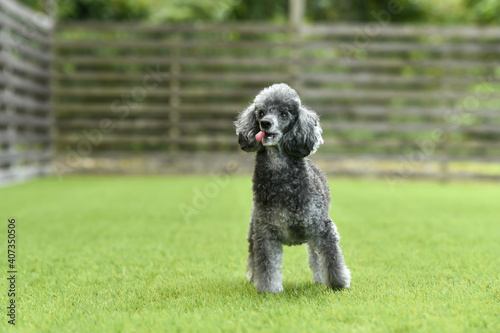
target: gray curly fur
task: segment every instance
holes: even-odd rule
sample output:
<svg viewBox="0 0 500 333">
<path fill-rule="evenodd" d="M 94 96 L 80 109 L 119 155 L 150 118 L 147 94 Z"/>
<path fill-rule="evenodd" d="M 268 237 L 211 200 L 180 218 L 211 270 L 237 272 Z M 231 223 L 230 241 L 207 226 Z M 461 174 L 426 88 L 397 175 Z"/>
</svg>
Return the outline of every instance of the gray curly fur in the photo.
<svg viewBox="0 0 500 333">
<path fill-rule="evenodd" d="M 306 157 L 315 152 L 322 142 L 319 118 L 315 112 L 302 105 L 296 91 L 281 82 L 264 89 L 255 98 L 253 103 L 239 114 L 235 125 L 239 143 L 242 149 L 248 152 L 257 152 L 255 170 L 253 178 L 253 206 L 248 234 L 249 252 L 247 263 L 247 278 L 252 281 L 259 292 L 279 293 L 283 290 L 281 268 L 283 256 L 282 245 L 296 245 L 307 243 L 308 258 L 314 281 L 333 289 L 350 288 L 350 270 L 346 267 L 339 243 L 340 238 L 335 225 L 329 217 L 330 203 L 330 196 L 326 175 Z M 272 133 L 272 137 L 266 137 L 259 143 L 254 136 L 261 131 Z"/>
</svg>

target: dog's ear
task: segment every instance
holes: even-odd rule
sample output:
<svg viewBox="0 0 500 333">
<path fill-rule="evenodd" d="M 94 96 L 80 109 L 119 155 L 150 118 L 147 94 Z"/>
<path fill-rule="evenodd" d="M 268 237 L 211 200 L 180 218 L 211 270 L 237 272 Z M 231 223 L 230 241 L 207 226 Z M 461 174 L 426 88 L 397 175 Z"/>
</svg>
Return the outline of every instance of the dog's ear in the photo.
<svg viewBox="0 0 500 333">
<path fill-rule="evenodd" d="M 258 150 L 262 147 L 261 143 L 256 141 L 255 136 L 260 130 L 258 122 L 255 115 L 255 108 L 254 104 L 252 104 L 239 114 L 237 119 L 234 124 L 236 128 L 236 133 L 238 136 L 238 142 L 242 150 L 249 152 L 254 152 Z"/>
<path fill-rule="evenodd" d="M 323 142 L 322 135 L 322 130 L 319 121 L 319 116 L 312 110 L 304 106 L 300 106 L 299 109 L 298 117 L 290 130 L 283 136 L 282 143 L 282 147 L 287 154 L 298 157 L 305 157 L 315 152 Z"/>
</svg>

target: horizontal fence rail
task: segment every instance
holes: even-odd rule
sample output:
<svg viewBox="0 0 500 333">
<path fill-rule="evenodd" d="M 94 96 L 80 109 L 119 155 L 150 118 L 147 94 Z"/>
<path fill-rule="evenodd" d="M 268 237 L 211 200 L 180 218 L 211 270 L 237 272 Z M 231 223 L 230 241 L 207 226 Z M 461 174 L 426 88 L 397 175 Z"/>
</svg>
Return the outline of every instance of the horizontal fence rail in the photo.
<svg viewBox="0 0 500 333">
<path fill-rule="evenodd" d="M 52 61 L 53 20 L 46 15 L 35 12 L 11 0 L 0 0 L 0 157 L 0 184 L 21 180 L 34 176 L 51 173 L 50 163 L 53 156 L 51 130 L 53 124 L 50 100 L 50 68 Z"/>
<path fill-rule="evenodd" d="M 75 151 L 83 157 L 93 152 L 117 151 L 126 152 L 236 152 L 238 148 L 232 123 L 238 112 L 245 108 L 262 88 L 277 82 L 286 82 L 297 90 L 303 102 L 320 114 L 325 142 L 314 158 L 326 161 L 322 167 L 333 173 L 340 164 L 344 173 L 357 174 L 369 173 L 410 176 L 421 175 L 440 177 L 500 177 L 500 171 L 496 164 L 500 159 L 500 28 L 407 26 L 391 25 L 380 26 L 375 32 L 366 33 L 363 25 L 305 25 L 237 24 L 223 25 L 203 24 L 181 25 L 107 24 L 101 23 L 68 23 L 57 26 L 54 66 L 54 97 L 58 127 L 57 145 L 61 151 Z M 46 113 L 50 106 L 27 99 L 21 103 L 27 108 Z M 40 95 L 45 91 L 43 85 L 29 84 L 19 80 L 12 82 Z M 39 62 L 47 61 L 46 56 L 27 49 L 26 53 Z M 470 160 L 485 164 L 471 171 L 461 164 Z M 29 68 L 30 75 L 44 77 L 36 68 Z M 354 166 L 349 161 L 362 161 Z M 0 83 L 7 79 L 0 76 Z"/>
</svg>

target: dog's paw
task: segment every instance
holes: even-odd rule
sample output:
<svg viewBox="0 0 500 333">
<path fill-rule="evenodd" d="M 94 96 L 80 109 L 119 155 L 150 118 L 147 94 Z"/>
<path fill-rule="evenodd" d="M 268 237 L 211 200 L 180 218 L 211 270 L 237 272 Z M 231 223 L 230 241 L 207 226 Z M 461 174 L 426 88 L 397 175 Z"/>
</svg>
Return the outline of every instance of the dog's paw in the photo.
<svg viewBox="0 0 500 333">
<path fill-rule="evenodd" d="M 275 287 L 261 287 L 261 288 L 256 286 L 257 291 L 260 293 L 270 293 L 277 294 L 283 292 L 283 290 L 284 290 L 282 285 Z"/>
<path fill-rule="evenodd" d="M 263 283 L 263 281 L 255 280 L 254 281 L 254 285 L 258 292 L 261 293 L 272 293 L 276 294 L 282 292 L 283 290 L 283 286 L 281 282 L 282 281 L 266 281 L 269 283 Z"/>
<path fill-rule="evenodd" d="M 351 275 L 350 270 L 346 267 L 340 271 L 336 271 L 335 274 L 330 275 L 328 283 L 326 283 L 327 287 L 337 290 L 342 289 L 350 289 Z"/>
</svg>

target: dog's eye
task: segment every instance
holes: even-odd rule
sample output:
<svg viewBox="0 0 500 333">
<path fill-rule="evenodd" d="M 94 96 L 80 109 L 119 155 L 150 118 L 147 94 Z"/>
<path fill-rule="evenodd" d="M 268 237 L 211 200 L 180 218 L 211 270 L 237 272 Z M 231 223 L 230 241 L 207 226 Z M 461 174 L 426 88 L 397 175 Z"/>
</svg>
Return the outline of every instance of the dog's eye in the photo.
<svg viewBox="0 0 500 333">
<path fill-rule="evenodd" d="M 283 119 L 286 119 L 288 117 L 288 113 L 286 112 L 281 112 L 280 115 Z"/>
<path fill-rule="evenodd" d="M 260 116 L 258 117 L 263 117 L 264 115 L 264 111 L 259 111 L 258 115 Z"/>
</svg>

